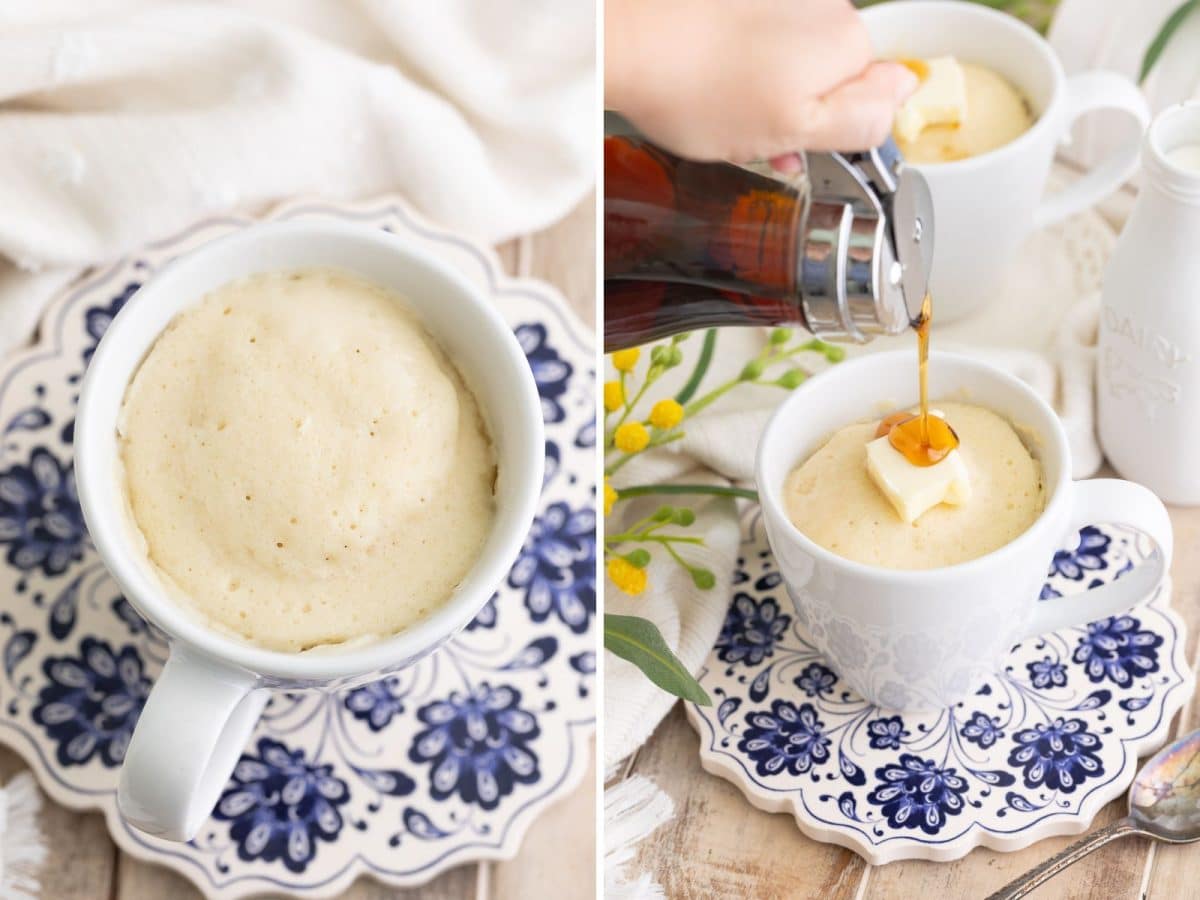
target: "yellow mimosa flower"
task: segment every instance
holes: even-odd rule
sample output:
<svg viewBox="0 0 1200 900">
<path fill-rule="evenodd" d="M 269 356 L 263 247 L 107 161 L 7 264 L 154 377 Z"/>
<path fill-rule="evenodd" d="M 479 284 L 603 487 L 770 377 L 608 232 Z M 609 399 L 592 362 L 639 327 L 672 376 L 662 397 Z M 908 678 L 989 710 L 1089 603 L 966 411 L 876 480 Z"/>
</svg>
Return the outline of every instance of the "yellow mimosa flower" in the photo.
<svg viewBox="0 0 1200 900">
<path fill-rule="evenodd" d="M 603 396 L 604 406 L 607 411 L 612 412 L 616 411 L 622 407 L 624 403 L 624 390 L 620 381 L 612 380 L 604 383 L 603 390 Z"/>
<path fill-rule="evenodd" d="M 617 351 L 611 354 L 611 360 L 613 365 L 618 371 L 629 372 L 633 370 L 637 363 L 640 356 L 640 348 L 633 348 Z"/>
<path fill-rule="evenodd" d="M 627 422 L 617 429 L 614 436 L 614 443 L 617 449 L 627 453 L 636 453 L 646 448 L 650 439 L 649 433 L 643 424 L 639 422 Z"/>
<path fill-rule="evenodd" d="M 673 399 L 664 399 L 655 403 L 651 411 L 649 421 L 653 426 L 662 430 L 672 429 L 682 421 L 684 414 L 683 407 Z"/>
<path fill-rule="evenodd" d="M 608 563 L 607 570 L 608 576 L 621 591 L 632 596 L 636 596 L 645 590 L 647 583 L 647 576 L 645 571 L 633 565 L 622 557 L 615 557 Z"/>
</svg>

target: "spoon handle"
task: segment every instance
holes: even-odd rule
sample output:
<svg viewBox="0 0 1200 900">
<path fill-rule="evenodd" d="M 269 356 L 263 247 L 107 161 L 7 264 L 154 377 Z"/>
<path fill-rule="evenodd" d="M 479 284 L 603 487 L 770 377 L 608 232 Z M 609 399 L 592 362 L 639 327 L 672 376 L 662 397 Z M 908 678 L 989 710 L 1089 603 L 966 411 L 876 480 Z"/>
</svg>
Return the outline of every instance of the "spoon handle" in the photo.
<svg viewBox="0 0 1200 900">
<path fill-rule="evenodd" d="M 1036 867 L 1021 875 L 987 898 L 987 900 L 1015 900 L 1022 897 L 1101 846 L 1113 840 L 1139 832 L 1131 818 L 1125 817 L 1086 835 Z"/>
</svg>

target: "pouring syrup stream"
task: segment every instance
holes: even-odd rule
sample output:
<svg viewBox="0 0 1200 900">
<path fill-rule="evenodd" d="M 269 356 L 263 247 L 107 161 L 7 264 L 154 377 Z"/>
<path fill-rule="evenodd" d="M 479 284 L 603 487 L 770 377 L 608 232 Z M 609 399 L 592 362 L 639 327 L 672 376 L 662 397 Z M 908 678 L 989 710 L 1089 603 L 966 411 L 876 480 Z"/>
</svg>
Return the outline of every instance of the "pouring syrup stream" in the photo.
<svg viewBox="0 0 1200 900">
<path fill-rule="evenodd" d="M 932 315 L 932 296 L 927 293 L 923 300 L 919 317 L 915 324 L 918 342 L 920 411 L 916 416 L 906 412 L 894 413 L 884 418 L 877 428 L 876 437 L 887 435 L 892 446 L 912 464 L 921 467 L 931 466 L 939 462 L 958 446 L 959 441 L 953 429 L 941 417 L 929 415 L 927 370 L 928 366 L 929 334 Z"/>
</svg>

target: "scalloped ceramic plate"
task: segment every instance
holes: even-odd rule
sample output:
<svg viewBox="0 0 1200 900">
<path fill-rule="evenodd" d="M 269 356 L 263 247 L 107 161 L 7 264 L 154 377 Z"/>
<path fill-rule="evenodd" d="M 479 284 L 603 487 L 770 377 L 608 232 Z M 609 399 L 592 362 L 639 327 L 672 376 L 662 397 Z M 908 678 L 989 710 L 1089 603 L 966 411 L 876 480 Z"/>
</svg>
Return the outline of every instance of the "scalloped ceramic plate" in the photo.
<svg viewBox="0 0 1200 900">
<path fill-rule="evenodd" d="M 423 883 L 448 868 L 476 860 L 512 858 L 528 825 L 550 803 L 576 786 L 586 770 L 593 724 L 595 579 L 594 412 L 594 340 L 553 289 L 539 282 L 507 279 L 491 251 L 428 225 L 400 201 L 385 198 L 356 206 L 297 201 L 272 212 L 271 219 L 327 218 L 378 226 L 418 240 L 489 293 L 517 333 L 536 377 L 546 421 L 546 479 L 539 513 L 520 557 L 488 608 L 450 645 L 405 672 L 347 693 L 274 694 L 214 816 L 189 845 L 164 842 L 133 830 L 120 819 L 114 804 L 119 765 L 141 705 L 166 656 L 166 642 L 137 616 L 102 566 L 85 533 L 74 488 L 71 453 L 74 411 L 81 374 L 107 324 L 136 287 L 173 256 L 251 222 L 233 217 L 211 219 L 87 278 L 52 304 L 43 322 L 40 343 L 0 366 L 0 642 L 2 653 L 0 740 L 24 757 L 51 798 L 71 808 L 102 811 L 116 844 L 139 858 L 178 870 L 210 897 L 229 898 L 264 892 L 330 897 L 364 874 L 398 887 Z"/>
<path fill-rule="evenodd" d="M 708 708 L 686 703 L 689 720 L 699 733 L 703 768 L 735 783 L 752 804 L 767 811 L 791 813 L 806 836 L 850 848 L 875 865 L 903 859 L 953 860 L 980 845 L 1008 852 L 1046 837 L 1083 832 L 1101 807 L 1128 789 L 1140 758 L 1166 742 L 1172 717 L 1189 695 L 1193 679 L 1185 658 L 1184 624 L 1169 608 L 1170 582 L 1128 614 L 1026 640 L 1012 649 L 1003 672 L 982 683 L 969 700 L 938 712 L 902 714 L 874 707 L 848 689 L 797 623 L 757 515 L 750 514 L 727 620 L 699 678 L 715 703 Z M 1043 603 L 1119 576 L 1149 549 L 1140 533 L 1116 526 L 1089 526 L 1081 530 L 1077 547 L 1056 553 L 1042 596 Z"/>
</svg>

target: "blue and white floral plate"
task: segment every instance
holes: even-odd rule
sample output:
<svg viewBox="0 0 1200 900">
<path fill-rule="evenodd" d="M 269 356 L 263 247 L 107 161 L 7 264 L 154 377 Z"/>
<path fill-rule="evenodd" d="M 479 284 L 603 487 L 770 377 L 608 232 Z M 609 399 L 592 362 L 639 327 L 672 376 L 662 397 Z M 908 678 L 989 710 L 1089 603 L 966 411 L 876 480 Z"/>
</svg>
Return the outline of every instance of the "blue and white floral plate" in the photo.
<svg viewBox="0 0 1200 900">
<path fill-rule="evenodd" d="M 796 621 L 757 515 L 750 515 L 727 618 L 699 679 L 715 702 L 710 708 L 687 704 L 688 717 L 698 732 L 703 768 L 735 783 L 755 806 L 771 812 L 789 812 L 807 836 L 853 849 L 875 865 L 902 859 L 953 860 L 979 845 L 1009 852 L 1047 837 L 1084 831 L 1101 807 L 1124 792 L 1135 775 L 1138 759 L 1166 742 L 1172 717 L 1190 694 L 1193 676 L 1185 660 L 1184 623 L 1169 608 L 1169 582 L 1132 612 L 1022 642 L 1012 649 L 1003 671 L 979 686 L 970 700 L 936 712 L 902 714 L 872 706 L 848 689 Z M 1149 551 L 1148 540 L 1135 530 L 1105 525 L 1082 528 L 1077 547 L 1056 553 L 1042 593 L 1043 603 L 1119 576 Z"/>
<path fill-rule="evenodd" d="M 513 857 L 528 826 L 541 810 L 578 784 L 587 768 L 593 719 L 595 581 L 594 362 L 592 337 L 552 288 L 538 282 L 507 279 L 491 251 L 428 225 L 398 200 L 384 199 L 358 206 L 300 202 L 277 209 L 270 219 L 327 218 L 377 225 L 419 240 L 489 292 L 520 338 L 539 386 L 546 423 L 546 478 L 540 511 L 520 557 L 488 606 L 458 639 L 411 670 L 343 694 L 275 694 L 214 815 L 195 840 L 185 845 L 156 840 L 128 827 L 116 812 L 115 793 L 121 761 L 143 702 L 167 654 L 164 640 L 141 620 L 103 569 L 83 527 L 72 470 L 72 431 L 80 377 L 109 321 L 139 284 L 175 255 L 249 223 L 232 217 L 209 220 L 85 279 L 53 304 L 42 323 L 40 344 L 0 365 L 0 658 L 0 740 L 24 757 L 51 798 L 71 808 L 102 811 L 116 844 L 137 857 L 177 869 L 209 896 L 235 897 L 264 892 L 320 897 L 335 895 L 361 874 L 395 885 L 415 885 L 463 862 Z"/>
</svg>

